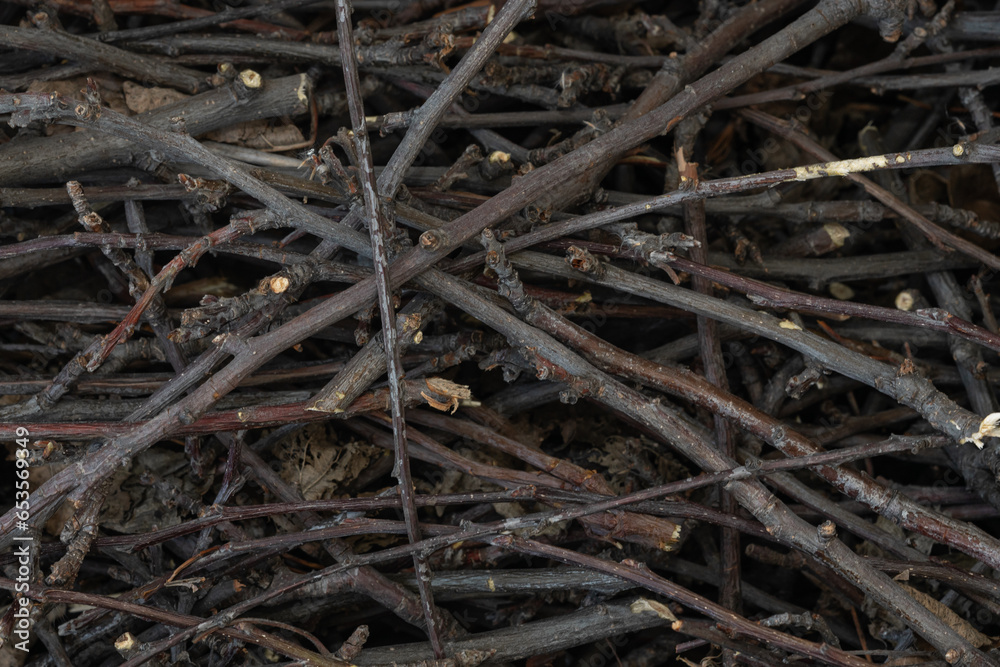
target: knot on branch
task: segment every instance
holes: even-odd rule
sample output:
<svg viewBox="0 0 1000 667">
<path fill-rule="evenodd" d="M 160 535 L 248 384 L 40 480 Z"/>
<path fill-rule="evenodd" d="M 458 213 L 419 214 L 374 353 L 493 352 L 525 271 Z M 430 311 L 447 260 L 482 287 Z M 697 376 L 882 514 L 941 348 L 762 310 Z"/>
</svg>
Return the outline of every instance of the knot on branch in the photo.
<svg viewBox="0 0 1000 667">
<path fill-rule="evenodd" d="M 360 195 L 360 187 L 356 175 L 356 167 L 345 168 L 339 158 L 334 154 L 331 143 L 335 139 L 331 138 L 317 151 L 310 154 L 302 164 L 311 162 L 312 166 L 309 178 L 318 177 L 321 183 L 332 187 L 337 190 L 340 195 L 347 198 L 354 198 Z M 352 147 L 348 153 L 349 158 L 354 156 Z"/>
<path fill-rule="evenodd" d="M 626 67 L 611 67 L 598 63 L 575 65 L 564 70 L 559 77 L 558 85 L 560 92 L 556 103 L 557 108 L 568 108 L 577 102 L 580 96 L 591 91 L 599 90 L 610 95 L 614 95 L 620 91 L 623 77 L 626 71 Z"/>
<path fill-rule="evenodd" d="M 606 111 L 600 109 L 595 111 L 590 120 L 585 122 L 583 127 L 567 139 L 550 146 L 531 150 L 528 154 L 528 163 L 535 166 L 541 166 L 577 149 L 611 130 L 615 123 Z"/>
<path fill-rule="evenodd" d="M 48 122 L 61 115 L 61 111 L 69 110 L 72 100 L 60 97 L 57 93 L 53 92 L 48 94 L 34 94 L 16 95 L 11 98 L 11 105 L 16 108 L 11 114 L 8 124 L 14 128 L 28 127 L 34 121 Z"/>
<path fill-rule="evenodd" d="M 419 238 L 419 244 L 424 250 L 431 251 L 435 251 L 447 245 L 447 236 L 444 231 L 438 229 L 436 230 L 429 230 L 423 233 Z"/>
<path fill-rule="evenodd" d="M 438 69 L 446 70 L 445 63 L 445 59 L 454 51 L 455 45 L 455 37 L 449 24 L 446 23 L 439 25 L 439 29 L 433 30 L 424 37 L 423 42 L 426 52 L 423 56 L 425 63 Z"/>
<path fill-rule="evenodd" d="M 822 543 L 828 543 L 836 538 L 837 531 L 836 530 L 836 525 L 830 520 L 824 522 L 817 527 L 817 534 Z"/>
<path fill-rule="evenodd" d="M 504 534 L 498 535 L 489 540 L 493 545 L 502 548 L 512 548 L 515 544 L 515 538 L 512 534 Z"/>
<path fill-rule="evenodd" d="M 558 363 L 544 356 L 537 348 L 526 346 L 521 349 L 522 355 L 534 366 L 536 379 L 560 382 L 566 385 L 566 389 L 560 392 L 560 400 L 565 403 L 572 404 L 581 397 L 593 396 L 599 397 L 604 395 L 605 389 L 597 379 L 580 378 Z"/>
<path fill-rule="evenodd" d="M 585 249 L 577 246 L 571 246 L 567 251 L 566 262 L 574 269 L 583 273 L 587 273 L 599 278 L 604 274 L 604 267 L 598 258 Z"/>
<path fill-rule="evenodd" d="M 469 173 L 478 165 L 482 162 L 484 158 L 478 144 L 470 144 L 464 151 L 455 162 L 431 187 L 440 192 L 448 190 L 458 181 L 469 177 Z"/>
<path fill-rule="evenodd" d="M 87 215 L 93 211 L 86 200 L 82 186 L 78 181 L 68 181 L 66 185 L 67 192 L 76 211 L 78 216 L 82 217 Z"/>
<path fill-rule="evenodd" d="M 880 34 L 883 39 L 888 42 L 897 42 L 901 35 L 904 21 L 908 13 L 912 14 L 913 0 L 864 0 L 864 11 L 877 21 Z M 933 9 L 933 3 L 920 2 L 924 9 L 928 3 Z"/>
<path fill-rule="evenodd" d="M 939 322 L 947 322 L 954 317 L 951 313 L 943 309 L 931 307 L 933 308 L 922 308 L 917 310 L 916 314 L 931 320 Z"/>
<path fill-rule="evenodd" d="M 580 397 L 580 393 L 574 388 L 571 387 L 559 392 L 559 399 L 561 403 L 568 405 L 575 405 L 578 401 Z"/>
<path fill-rule="evenodd" d="M 180 114 L 169 118 L 168 119 L 170 131 L 177 134 L 186 135 L 188 134 L 186 123 L 186 119 L 184 115 Z"/>
<path fill-rule="evenodd" d="M 197 415 L 188 408 L 183 408 L 179 413 L 177 417 L 178 421 L 182 424 L 188 426 L 196 422 L 197 420 Z"/>
<path fill-rule="evenodd" d="M 619 562 L 621 566 L 636 570 L 643 571 L 649 571 L 648 565 L 644 562 L 640 561 L 630 558 L 626 558 Z"/>
<path fill-rule="evenodd" d="M 800 399 L 813 385 L 821 389 L 823 385 L 822 380 L 825 374 L 824 369 L 810 360 L 802 373 L 792 376 L 787 382 L 785 388 L 785 394 L 796 400 Z"/>
<path fill-rule="evenodd" d="M 229 62 L 222 62 L 217 65 L 216 73 L 209 77 L 209 82 L 212 86 L 217 87 L 232 83 L 238 75 L 238 71 L 233 63 Z"/>
<path fill-rule="evenodd" d="M 74 110 L 77 117 L 89 120 L 95 120 L 101 117 L 102 103 L 100 94 L 96 83 L 93 78 L 88 77 L 86 88 L 80 90 L 84 97 L 84 103 L 77 105 Z"/>
<path fill-rule="evenodd" d="M 477 667 L 491 658 L 497 653 L 497 649 L 493 648 L 484 650 L 466 649 L 458 651 L 455 655 L 454 659 L 456 667 Z"/>
<path fill-rule="evenodd" d="M 177 176 L 179 182 L 188 193 L 194 194 L 197 205 L 207 211 L 215 211 L 225 206 L 227 197 L 233 190 L 232 186 L 225 181 L 196 178 L 182 173 Z"/>
<path fill-rule="evenodd" d="M 483 370 L 491 370 L 500 366 L 504 382 L 511 383 L 517 380 L 525 368 L 530 368 L 528 362 L 515 350 L 511 348 L 504 348 L 491 351 L 479 362 L 479 368 Z"/>
<path fill-rule="evenodd" d="M 285 268 L 280 272 L 261 280 L 256 288 L 235 297 L 220 297 L 209 295 L 203 297 L 198 307 L 186 309 L 181 316 L 181 325 L 167 336 L 172 341 L 180 343 L 205 337 L 214 332 L 231 329 L 239 318 L 265 313 L 282 299 L 287 303 L 295 298 L 303 286 L 309 282 L 316 267 L 312 263 L 304 262 Z"/>
<path fill-rule="evenodd" d="M 738 264 L 742 266 L 746 261 L 748 257 L 758 266 L 763 265 L 763 259 L 761 251 L 757 244 L 748 238 L 739 228 L 736 224 L 728 224 L 725 229 L 725 234 L 732 246 L 734 258 Z"/>
<path fill-rule="evenodd" d="M 245 212 L 232 216 L 229 224 L 235 234 L 241 236 L 252 235 L 260 231 L 274 229 L 282 227 L 282 218 L 275 213 L 272 209 L 261 209 L 253 211 Z"/>
<path fill-rule="evenodd" d="M 361 625 L 356 629 L 335 654 L 337 658 L 349 662 L 354 660 L 361 652 L 365 643 L 367 642 L 369 635 L 369 628 L 365 625 Z"/>
<path fill-rule="evenodd" d="M 406 314 L 401 313 L 397 315 L 397 326 L 403 339 L 411 341 L 418 344 L 422 341 L 423 335 L 420 329 L 424 322 L 424 318 L 420 312 L 414 312 L 416 313 Z"/>
<path fill-rule="evenodd" d="M 525 315 L 531 308 L 534 302 L 527 294 L 517 273 L 505 255 L 503 245 L 497 238 L 492 230 L 486 228 L 481 235 L 481 242 L 486 251 L 486 266 L 496 274 L 498 285 L 498 292 L 510 302 L 518 313 Z"/>
<path fill-rule="evenodd" d="M 645 261 L 668 262 L 674 259 L 673 251 L 678 248 L 686 249 L 700 247 L 701 243 L 693 237 L 682 233 L 673 233 L 656 235 L 640 231 L 635 223 L 622 223 L 606 226 L 607 230 L 619 237 L 622 249 L 629 251 Z"/>
</svg>

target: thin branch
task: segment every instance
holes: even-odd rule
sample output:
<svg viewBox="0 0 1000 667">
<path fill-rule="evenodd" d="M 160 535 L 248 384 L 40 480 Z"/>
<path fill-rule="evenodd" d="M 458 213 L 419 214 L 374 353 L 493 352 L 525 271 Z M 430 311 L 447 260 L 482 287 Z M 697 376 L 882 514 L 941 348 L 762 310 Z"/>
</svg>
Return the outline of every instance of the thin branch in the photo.
<svg viewBox="0 0 1000 667">
<path fill-rule="evenodd" d="M 348 106 L 353 127 L 353 140 L 359 169 L 365 216 L 370 237 L 376 290 L 382 327 L 381 331 L 388 374 L 394 448 L 393 476 L 397 479 L 408 539 L 416 543 L 421 537 L 413 495 L 414 491 L 409 462 L 401 383 L 404 376 L 397 339 L 395 311 L 392 301 L 392 287 L 388 279 L 389 253 L 386 246 L 393 241 L 395 230 L 392 216 L 386 215 L 385 206 L 378 193 L 367 129 L 356 59 L 354 53 L 355 43 L 352 31 L 349 0 L 336 0 L 337 26 Z M 435 657 L 441 659 L 444 653 L 438 631 L 435 626 L 433 595 L 429 584 L 430 572 L 425 559 L 415 553 L 414 561 L 427 632 Z"/>
</svg>

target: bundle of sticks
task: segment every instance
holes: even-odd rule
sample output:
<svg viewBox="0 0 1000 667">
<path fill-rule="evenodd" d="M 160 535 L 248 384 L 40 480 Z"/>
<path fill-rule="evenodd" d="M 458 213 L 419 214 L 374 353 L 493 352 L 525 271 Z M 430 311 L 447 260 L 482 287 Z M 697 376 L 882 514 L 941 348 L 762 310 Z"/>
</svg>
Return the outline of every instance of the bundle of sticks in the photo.
<svg viewBox="0 0 1000 667">
<path fill-rule="evenodd" d="M 348 0 L 181 4 L 164 0 L 19 1 L 0 4 L 0 206 L 0 428 L 8 455 L 0 521 L 3 665 L 102 665 L 554 665 L 1000 665 L 1000 499 L 996 379 L 1000 336 L 990 291 L 1000 265 L 1000 135 L 994 127 L 1000 18 L 990 3 L 883 0 L 704 0 L 694 4 L 601 0 Z"/>
</svg>

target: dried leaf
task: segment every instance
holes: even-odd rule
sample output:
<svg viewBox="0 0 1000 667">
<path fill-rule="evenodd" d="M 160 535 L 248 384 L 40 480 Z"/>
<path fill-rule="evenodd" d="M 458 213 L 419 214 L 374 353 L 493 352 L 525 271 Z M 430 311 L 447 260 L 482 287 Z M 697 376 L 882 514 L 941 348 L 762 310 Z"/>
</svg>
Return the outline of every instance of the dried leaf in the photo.
<svg viewBox="0 0 1000 667">
<path fill-rule="evenodd" d="M 900 583 L 898 585 L 921 604 L 937 616 L 971 644 L 978 648 L 989 644 L 993 641 L 989 637 L 975 629 L 970 623 L 962 618 L 948 607 L 936 599 L 906 584 Z"/>
<path fill-rule="evenodd" d="M 256 149 L 269 149 L 282 146 L 298 145 L 305 141 L 305 137 L 295 125 L 285 124 L 274 126 L 267 120 L 259 120 L 245 122 L 216 131 L 207 134 L 205 138 L 222 143 L 228 143 Z"/>
<path fill-rule="evenodd" d="M 170 104 L 190 96 L 170 88 L 152 87 L 146 87 L 127 80 L 122 86 L 126 106 L 133 114 L 138 114 Z"/>
<path fill-rule="evenodd" d="M 182 472 L 188 467 L 187 458 L 182 452 L 159 449 L 150 449 L 138 455 L 130 469 L 123 469 L 116 475 L 113 490 L 104 503 L 99 518 L 99 523 L 102 528 L 125 534 L 138 534 L 176 525 L 189 515 L 189 510 L 173 498 L 201 498 L 212 484 L 212 476 L 199 479 Z M 142 476 L 146 471 L 160 478 L 157 485 L 150 485 L 141 481 Z M 179 471 L 179 474 L 164 475 L 164 471 Z"/>
<path fill-rule="evenodd" d="M 278 454 L 282 464 L 280 475 L 286 481 L 296 486 L 307 500 L 326 499 L 333 497 L 337 491 L 357 478 L 380 452 L 375 446 L 360 441 L 338 442 L 336 434 L 328 424 L 313 424 L 282 441 Z"/>
</svg>

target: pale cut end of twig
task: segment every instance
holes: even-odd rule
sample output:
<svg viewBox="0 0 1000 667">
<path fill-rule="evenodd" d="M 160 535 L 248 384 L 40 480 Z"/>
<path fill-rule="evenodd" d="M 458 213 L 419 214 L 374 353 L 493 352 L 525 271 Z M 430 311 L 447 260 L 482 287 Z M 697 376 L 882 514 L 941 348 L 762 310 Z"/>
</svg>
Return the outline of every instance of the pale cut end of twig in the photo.
<svg viewBox="0 0 1000 667">
<path fill-rule="evenodd" d="M 283 276 L 276 276 L 271 278 L 269 286 L 271 291 L 276 294 L 284 293 L 290 287 L 290 282 L 288 278 Z"/>
<path fill-rule="evenodd" d="M 114 647 L 120 654 L 125 655 L 131 654 L 133 652 L 138 648 L 139 643 L 137 639 L 132 633 L 126 632 L 116 639 L 114 643 Z"/>
<path fill-rule="evenodd" d="M 676 524 L 669 538 L 665 540 L 661 540 L 658 545 L 660 550 L 668 552 L 676 550 L 679 546 L 679 542 L 682 532 L 682 524 Z"/>
<path fill-rule="evenodd" d="M 250 69 L 247 69 L 240 72 L 239 79 L 248 89 L 256 89 L 262 87 L 263 80 L 260 74 L 255 71 Z"/>
<path fill-rule="evenodd" d="M 426 230 L 419 238 L 419 243 L 422 248 L 429 251 L 435 251 L 444 246 L 446 242 L 446 237 L 444 232 L 440 230 Z"/>
<path fill-rule="evenodd" d="M 895 302 L 895 307 L 900 310 L 905 311 L 911 311 L 916 303 L 916 300 L 911 292 L 905 290 L 896 295 Z"/>
<path fill-rule="evenodd" d="M 985 437 L 996 437 L 1000 436 L 1000 412 L 989 415 L 983 419 L 976 434 L 964 438 L 960 440 L 961 445 L 970 442 L 976 445 L 979 449 L 983 448 L 984 444 L 982 440 Z"/>
<path fill-rule="evenodd" d="M 842 247 L 850 236 L 850 233 L 848 229 L 837 223 L 828 223 L 823 226 L 824 230 L 830 238 L 833 245 L 836 249 Z"/>
<path fill-rule="evenodd" d="M 849 286 L 843 283 L 837 282 L 832 282 L 828 287 L 830 294 L 839 300 L 843 300 L 845 301 L 853 299 L 855 295 L 854 290 Z"/>
<path fill-rule="evenodd" d="M 643 598 L 639 598 L 630 604 L 630 610 L 636 614 L 647 612 L 653 612 L 662 619 L 672 622 L 677 622 L 678 620 L 668 606 L 660 602 Z"/>
<path fill-rule="evenodd" d="M 304 73 L 300 75 L 300 83 L 296 91 L 296 98 L 303 104 L 307 104 L 309 100 L 308 92 L 311 84 L 311 79 Z"/>
</svg>

